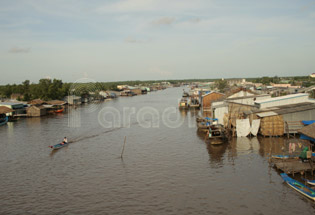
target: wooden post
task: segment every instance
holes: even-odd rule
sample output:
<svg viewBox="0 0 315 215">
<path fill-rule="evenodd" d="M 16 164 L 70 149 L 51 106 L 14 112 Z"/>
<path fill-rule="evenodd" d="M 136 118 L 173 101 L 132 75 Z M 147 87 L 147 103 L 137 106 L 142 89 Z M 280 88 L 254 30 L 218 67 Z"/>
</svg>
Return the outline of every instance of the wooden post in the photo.
<svg viewBox="0 0 315 215">
<path fill-rule="evenodd" d="M 121 155 L 121 158 L 123 158 L 123 155 L 126 141 L 126 137 L 125 135 L 123 147 Z"/>
</svg>

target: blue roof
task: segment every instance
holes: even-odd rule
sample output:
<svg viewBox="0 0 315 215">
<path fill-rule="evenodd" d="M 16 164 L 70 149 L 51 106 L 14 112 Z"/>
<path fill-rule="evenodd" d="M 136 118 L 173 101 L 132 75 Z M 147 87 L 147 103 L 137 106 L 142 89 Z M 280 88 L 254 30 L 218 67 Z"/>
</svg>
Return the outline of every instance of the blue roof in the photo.
<svg viewBox="0 0 315 215">
<path fill-rule="evenodd" d="M 23 103 L 11 102 L 0 102 L 0 105 L 25 105 Z"/>
<path fill-rule="evenodd" d="M 301 122 L 305 125 L 309 125 L 314 123 L 315 121 L 315 120 L 311 120 L 307 121 L 305 120 Z"/>
</svg>

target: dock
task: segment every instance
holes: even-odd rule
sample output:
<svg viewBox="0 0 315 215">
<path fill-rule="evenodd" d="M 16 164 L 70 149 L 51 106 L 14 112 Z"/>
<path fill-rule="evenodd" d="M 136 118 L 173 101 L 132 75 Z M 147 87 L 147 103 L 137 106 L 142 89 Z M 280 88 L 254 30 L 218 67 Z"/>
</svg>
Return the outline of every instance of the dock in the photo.
<svg viewBox="0 0 315 215">
<path fill-rule="evenodd" d="M 284 172 L 288 174 L 302 173 L 309 172 L 313 175 L 314 173 L 314 169 L 315 165 L 311 160 L 307 162 L 302 162 L 301 160 L 297 159 L 271 159 L 270 162 L 271 163 L 273 164 L 275 168 Z"/>
</svg>

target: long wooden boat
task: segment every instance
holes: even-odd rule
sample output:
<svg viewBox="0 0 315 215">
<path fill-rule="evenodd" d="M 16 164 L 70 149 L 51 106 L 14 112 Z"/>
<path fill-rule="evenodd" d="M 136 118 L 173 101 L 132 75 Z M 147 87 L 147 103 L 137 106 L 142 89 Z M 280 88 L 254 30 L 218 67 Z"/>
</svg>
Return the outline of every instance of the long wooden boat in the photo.
<svg viewBox="0 0 315 215">
<path fill-rule="evenodd" d="M 64 147 L 68 145 L 70 143 L 61 143 L 54 145 L 50 146 L 48 146 L 54 150 L 56 150 Z"/>
<path fill-rule="evenodd" d="M 0 126 L 5 125 L 8 121 L 8 116 L 7 116 L 2 120 L 0 122 Z"/>
<path fill-rule="evenodd" d="M 188 101 L 186 98 L 182 98 L 179 103 L 179 109 L 188 109 L 189 108 Z"/>
<path fill-rule="evenodd" d="M 315 180 L 311 180 L 303 178 L 303 180 L 307 182 L 309 184 L 315 186 Z"/>
<path fill-rule="evenodd" d="M 285 173 L 282 173 L 280 174 L 283 179 L 289 186 L 303 195 L 315 201 L 315 190 L 312 189 L 302 183 L 299 182 L 291 178 Z"/>
<path fill-rule="evenodd" d="M 294 159 L 298 159 L 299 157 L 295 155 L 272 155 L 271 158 L 280 159 L 290 159 L 288 158 Z"/>
<path fill-rule="evenodd" d="M 227 138 L 226 133 L 226 131 L 223 125 L 219 124 L 213 124 L 209 126 L 209 129 L 206 135 L 206 139 L 208 139 L 212 145 L 222 144 Z"/>
</svg>

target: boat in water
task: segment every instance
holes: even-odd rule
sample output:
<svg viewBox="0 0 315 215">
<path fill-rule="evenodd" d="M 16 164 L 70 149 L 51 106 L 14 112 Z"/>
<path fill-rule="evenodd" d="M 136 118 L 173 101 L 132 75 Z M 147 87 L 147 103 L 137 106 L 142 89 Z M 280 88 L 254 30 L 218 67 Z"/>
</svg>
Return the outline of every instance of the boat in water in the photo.
<svg viewBox="0 0 315 215">
<path fill-rule="evenodd" d="M 49 146 L 49 147 L 54 150 L 56 150 L 64 147 L 68 145 L 70 143 L 60 143 L 55 145 Z"/>
<path fill-rule="evenodd" d="M 297 181 L 291 178 L 285 173 L 282 173 L 280 174 L 283 179 L 289 186 L 303 195 L 315 201 L 315 190 L 314 190 L 300 182 Z"/>
<path fill-rule="evenodd" d="M 205 132 L 207 132 L 212 124 L 217 124 L 218 119 L 214 118 L 204 117 L 206 118 L 200 117 L 196 118 L 196 119 L 198 130 Z"/>
<path fill-rule="evenodd" d="M 62 109 L 58 109 L 53 112 L 57 113 L 62 113 L 64 110 L 64 108 L 60 108 Z"/>
<path fill-rule="evenodd" d="M 272 155 L 271 158 L 280 159 L 299 159 L 299 157 L 295 155 Z"/>
<path fill-rule="evenodd" d="M 209 129 L 206 135 L 206 140 L 209 140 L 209 143 L 213 145 L 222 144 L 227 138 L 226 131 L 223 125 L 221 124 L 213 124 L 209 126 Z"/>
<path fill-rule="evenodd" d="M 179 109 L 188 109 L 189 108 L 188 99 L 184 97 L 180 100 L 179 105 Z"/>
<path fill-rule="evenodd" d="M 303 178 L 301 178 L 309 184 L 313 186 L 315 186 L 315 180 L 311 180 Z"/>
<path fill-rule="evenodd" d="M 8 121 L 8 116 L 7 116 L 0 118 L 0 126 L 5 125 Z"/>
</svg>

